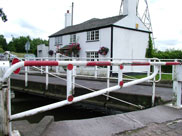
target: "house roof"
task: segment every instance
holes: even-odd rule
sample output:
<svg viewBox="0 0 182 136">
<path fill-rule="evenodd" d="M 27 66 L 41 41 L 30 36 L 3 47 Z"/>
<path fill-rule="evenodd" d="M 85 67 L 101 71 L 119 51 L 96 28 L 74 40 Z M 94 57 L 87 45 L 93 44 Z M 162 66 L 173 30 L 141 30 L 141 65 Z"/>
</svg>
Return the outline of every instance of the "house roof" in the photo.
<svg viewBox="0 0 182 136">
<path fill-rule="evenodd" d="M 120 16 L 116 16 L 102 19 L 94 18 L 93 18 L 89 20 L 79 24 L 67 27 L 49 36 L 49 37 L 53 37 L 61 35 L 65 35 L 67 34 L 74 33 L 82 31 L 85 31 L 90 29 L 94 29 L 102 27 L 105 27 L 111 25 L 120 20 L 124 18 L 126 16 L 124 15 L 118 15 Z"/>
</svg>

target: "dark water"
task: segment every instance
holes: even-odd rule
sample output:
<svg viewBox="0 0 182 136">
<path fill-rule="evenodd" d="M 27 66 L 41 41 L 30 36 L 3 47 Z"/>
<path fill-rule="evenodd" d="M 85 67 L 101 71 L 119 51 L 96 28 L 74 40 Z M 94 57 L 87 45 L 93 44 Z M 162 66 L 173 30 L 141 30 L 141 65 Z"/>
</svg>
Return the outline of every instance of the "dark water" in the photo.
<svg viewBox="0 0 182 136">
<path fill-rule="evenodd" d="M 44 116 L 48 116 L 49 115 L 54 116 L 54 120 L 56 121 L 65 120 L 86 119 L 88 118 L 99 117 L 121 113 L 123 112 L 112 110 L 113 109 L 108 109 L 104 107 L 97 107 L 93 105 L 87 105 L 79 103 L 71 105 L 67 106 L 66 106 L 52 110 L 46 112 L 40 113 L 36 115 L 24 118 L 25 119 L 29 121 L 31 123 L 36 123 L 40 121 Z M 44 98 L 31 95 L 19 94 L 16 93 L 14 99 L 12 99 L 12 114 L 18 113 L 38 107 L 57 102 L 56 100 L 46 99 Z"/>
</svg>

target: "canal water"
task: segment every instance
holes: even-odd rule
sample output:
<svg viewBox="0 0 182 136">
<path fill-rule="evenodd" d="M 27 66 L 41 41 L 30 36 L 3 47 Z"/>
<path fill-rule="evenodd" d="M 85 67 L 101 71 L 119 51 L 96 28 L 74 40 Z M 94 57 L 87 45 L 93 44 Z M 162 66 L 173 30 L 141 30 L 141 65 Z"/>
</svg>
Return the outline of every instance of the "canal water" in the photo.
<svg viewBox="0 0 182 136">
<path fill-rule="evenodd" d="M 117 111 L 112 109 L 108 109 L 104 107 L 97 107 L 93 105 L 87 105 L 79 103 L 71 105 L 67 106 L 66 106 L 52 110 L 46 112 L 40 113 L 36 115 L 24 118 L 23 119 L 27 120 L 31 123 L 37 123 L 43 118 L 46 116 L 54 116 L 54 120 L 57 121 L 65 120 L 69 120 L 84 119 L 98 117 L 117 114 L 123 113 L 121 111 Z M 50 99 L 39 97 L 37 96 L 24 94 L 16 93 L 15 96 L 16 97 L 12 99 L 12 114 L 18 113 L 21 112 L 35 108 L 49 104 L 56 102 L 58 101 Z"/>
</svg>

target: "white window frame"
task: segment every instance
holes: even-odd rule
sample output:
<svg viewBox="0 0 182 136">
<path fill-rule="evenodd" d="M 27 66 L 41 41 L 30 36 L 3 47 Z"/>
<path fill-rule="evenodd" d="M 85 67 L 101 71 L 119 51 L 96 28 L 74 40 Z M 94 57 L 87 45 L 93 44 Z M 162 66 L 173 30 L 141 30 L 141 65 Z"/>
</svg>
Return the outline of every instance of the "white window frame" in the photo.
<svg viewBox="0 0 182 136">
<path fill-rule="evenodd" d="M 55 37 L 55 46 L 60 45 L 62 45 L 62 36 L 57 36 L 59 37 Z"/>
<path fill-rule="evenodd" d="M 99 55 L 97 51 L 87 51 L 86 53 L 87 61 L 94 61 L 99 60 Z"/>
<path fill-rule="evenodd" d="M 71 36 L 70 34 L 70 43 L 76 43 L 76 34 L 72 34 Z"/>
<path fill-rule="evenodd" d="M 87 41 L 99 41 L 100 36 L 99 32 L 100 34 L 99 30 L 91 30 L 93 31 L 88 31 L 87 34 Z"/>
</svg>

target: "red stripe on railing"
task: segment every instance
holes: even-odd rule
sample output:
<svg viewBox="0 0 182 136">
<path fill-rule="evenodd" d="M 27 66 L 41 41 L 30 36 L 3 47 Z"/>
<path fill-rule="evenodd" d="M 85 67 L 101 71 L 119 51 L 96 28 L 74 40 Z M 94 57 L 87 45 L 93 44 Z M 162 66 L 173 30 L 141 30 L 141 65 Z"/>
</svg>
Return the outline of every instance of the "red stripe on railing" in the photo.
<svg viewBox="0 0 182 136">
<path fill-rule="evenodd" d="M 130 65 L 135 66 L 147 66 L 151 64 L 148 62 L 132 62 L 132 64 Z"/>
<path fill-rule="evenodd" d="M 88 62 L 86 66 L 111 66 L 111 62 L 105 62 L 99 61 L 101 62 Z"/>
<path fill-rule="evenodd" d="M 58 62 L 56 61 L 25 61 L 24 64 L 24 66 L 58 66 Z"/>
<path fill-rule="evenodd" d="M 181 63 L 179 62 L 166 62 L 166 65 L 181 65 Z"/>
</svg>

